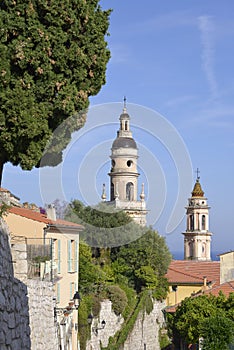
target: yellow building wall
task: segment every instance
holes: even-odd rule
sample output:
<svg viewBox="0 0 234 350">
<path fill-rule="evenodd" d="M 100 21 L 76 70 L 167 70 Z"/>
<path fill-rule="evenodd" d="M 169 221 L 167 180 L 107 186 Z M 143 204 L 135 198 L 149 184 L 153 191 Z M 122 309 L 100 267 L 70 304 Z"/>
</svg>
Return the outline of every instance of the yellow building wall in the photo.
<svg viewBox="0 0 234 350">
<path fill-rule="evenodd" d="M 44 229 L 46 228 L 46 224 L 42 222 L 35 221 L 12 213 L 8 213 L 4 218 L 9 228 L 11 235 L 26 237 L 28 239 L 27 244 L 43 244 L 43 238 L 50 239 L 54 240 L 53 249 L 53 258 L 56 265 L 58 262 L 58 245 L 57 243 L 60 239 L 60 252 L 61 256 L 60 263 L 60 272 L 57 274 L 54 286 L 55 288 L 55 296 L 58 295 L 57 301 L 58 299 L 57 307 L 66 307 L 73 296 L 76 290 L 78 290 L 78 259 L 79 250 L 76 257 L 77 261 L 73 263 L 74 267 L 76 263 L 77 269 L 73 268 L 68 273 L 68 240 L 79 240 L 79 234 L 75 235 L 67 235 L 61 232 L 59 233 L 56 232 L 44 233 Z M 73 258 L 75 258 L 75 254 L 73 254 Z"/>
<path fill-rule="evenodd" d="M 166 302 L 167 306 L 171 306 L 179 303 L 187 297 L 190 297 L 192 294 L 197 292 L 201 290 L 202 288 L 202 286 L 182 286 L 178 285 L 177 287 L 177 291 L 173 291 L 172 288 L 172 286 L 169 287 L 169 292 L 167 296 Z"/>
<path fill-rule="evenodd" d="M 14 235 L 19 236 L 23 236 L 27 238 L 43 238 L 44 232 L 44 228 L 47 227 L 45 223 L 32 220 L 12 213 L 8 213 L 4 218 L 9 228 L 11 234 Z"/>
</svg>

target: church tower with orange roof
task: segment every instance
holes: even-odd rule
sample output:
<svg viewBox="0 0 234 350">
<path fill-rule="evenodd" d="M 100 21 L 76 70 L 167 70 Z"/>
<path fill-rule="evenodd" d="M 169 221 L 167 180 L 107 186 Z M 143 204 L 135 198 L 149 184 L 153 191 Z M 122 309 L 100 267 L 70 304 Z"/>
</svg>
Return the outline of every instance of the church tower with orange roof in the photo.
<svg viewBox="0 0 234 350">
<path fill-rule="evenodd" d="M 212 234 L 209 230 L 209 210 L 210 208 L 207 203 L 207 198 L 205 198 L 200 182 L 200 178 L 198 175 L 199 171 L 197 169 L 197 178 L 192 192 L 192 196 L 188 200 L 188 206 L 186 207 L 187 223 L 187 227 L 185 232 L 183 232 L 184 238 L 184 259 L 186 260 L 211 261 L 211 238 Z"/>
</svg>

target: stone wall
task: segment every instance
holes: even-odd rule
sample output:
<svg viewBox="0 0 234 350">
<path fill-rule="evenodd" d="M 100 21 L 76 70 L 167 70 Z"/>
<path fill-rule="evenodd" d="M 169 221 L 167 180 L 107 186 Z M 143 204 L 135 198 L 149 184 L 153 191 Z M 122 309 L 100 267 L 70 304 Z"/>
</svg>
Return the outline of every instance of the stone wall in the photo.
<svg viewBox="0 0 234 350">
<path fill-rule="evenodd" d="M 3 222 L 1 222 L 0 231 L 0 349 L 3 350 L 54 350 L 58 348 L 58 343 L 57 330 L 54 318 L 54 311 L 55 301 L 53 300 L 54 294 L 52 283 L 39 280 L 27 279 L 27 273 L 28 268 L 27 259 L 26 243 L 24 237 L 12 237 L 10 249 L 9 236 L 7 232 L 7 228 Z"/>
<path fill-rule="evenodd" d="M 112 310 L 112 304 L 110 300 L 105 300 L 101 302 L 101 308 L 99 316 L 99 318 L 94 318 L 92 322 L 91 329 L 91 339 L 87 342 L 86 346 L 86 350 L 99 350 L 101 349 L 100 344 L 101 343 L 103 347 L 107 347 L 109 339 L 110 336 L 114 336 L 114 335 L 117 331 L 121 329 L 121 326 L 123 322 L 124 321 L 122 317 L 116 316 L 116 315 Z M 96 329 L 101 327 L 101 322 L 104 320 L 106 324 L 104 329 Z"/>
<path fill-rule="evenodd" d="M 54 318 L 54 305 L 53 298 L 54 294 L 53 287 L 52 283 L 48 282 L 41 281 L 35 280 L 28 280 L 27 285 L 28 289 L 29 309 L 29 314 L 31 334 L 31 350 L 53 350 L 58 349 L 58 344 L 57 331 Z"/>
<path fill-rule="evenodd" d="M 145 312 L 140 312 L 135 323 L 134 327 L 132 331 L 129 335 L 122 349 L 123 350 L 160 350 L 159 337 L 159 332 L 160 328 L 164 325 L 164 317 L 162 311 L 166 304 L 159 302 L 155 301 L 153 305 L 153 310 L 149 315 Z M 109 337 L 113 336 L 121 327 L 124 320 L 120 315 L 120 317 L 116 316 L 112 310 L 111 305 L 111 301 L 106 300 L 101 303 L 101 309 L 100 314 L 98 319 L 94 319 L 92 323 L 91 330 L 91 339 L 87 342 L 86 346 L 86 350 L 101 350 L 101 345 L 106 348 L 108 344 Z M 99 330 L 95 333 L 94 331 L 96 327 L 100 327 L 102 320 L 105 320 L 106 324 L 104 329 Z"/>
<path fill-rule="evenodd" d="M 162 311 L 166 304 L 159 302 L 155 301 L 153 305 L 153 309 L 149 315 L 145 312 L 140 312 L 136 321 L 134 327 L 132 331 L 129 335 L 124 345 L 123 350 L 160 350 L 159 337 L 159 331 L 164 323 L 164 317 Z"/>
<path fill-rule="evenodd" d="M 27 286 L 21 281 L 14 277 L 11 252 L 9 242 L 9 237 L 5 225 L 0 218 L 0 350 L 23 350 L 31 349 L 29 318 L 29 313 L 27 291 Z"/>
</svg>

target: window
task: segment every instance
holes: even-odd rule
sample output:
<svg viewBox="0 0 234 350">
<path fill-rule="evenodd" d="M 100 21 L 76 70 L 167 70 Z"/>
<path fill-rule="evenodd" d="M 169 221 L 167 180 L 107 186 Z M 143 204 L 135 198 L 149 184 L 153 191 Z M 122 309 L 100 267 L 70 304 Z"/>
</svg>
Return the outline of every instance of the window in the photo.
<svg viewBox="0 0 234 350">
<path fill-rule="evenodd" d="M 132 182 L 128 182 L 130 183 L 127 183 L 126 188 L 126 198 L 129 202 L 130 201 L 134 200 L 134 186 Z"/>
<path fill-rule="evenodd" d="M 114 185 L 112 181 L 111 184 L 111 201 L 113 201 L 115 197 L 114 190 Z"/>
<path fill-rule="evenodd" d="M 78 270 L 78 255 L 79 245 L 77 240 L 68 240 L 67 245 L 68 250 L 67 254 L 68 272 L 77 272 Z"/>
<path fill-rule="evenodd" d="M 193 231 L 194 229 L 194 215 L 192 215 L 194 214 L 190 215 L 189 220 L 190 218 L 190 230 Z"/>
<path fill-rule="evenodd" d="M 69 240 L 67 242 L 67 251 L 68 249 L 67 255 L 68 271 L 68 272 L 72 272 L 72 242 L 73 241 Z"/>
<path fill-rule="evenodd" d="M 57 243 L 57 272 L 58 274 L 61 273 L 61 240 L 58 240 Z"/>
<path fill-rule="evenodd" d="M 73 297 L 75 293 L 77 290 L 77 283 L 73 282 L 71 282 L 70 285 L 70 300 L 73 300 Z"/>
<path fill-rule="evenodd" d="M 206 216 L 204 215 L 202 215 L 202 230 L 205 230 L 206 228 Z"/>
<path fill-rule="evenodd" d="M 77 272 L 78 272 L 79 258 L 79 243 L 77 239 L 75 242 L 75 250 L 74 265 L 74 271 Z"/>
<path fill-rule="evenodd" d="M 189 257 L 192 258 L 193 256 L 193 243 L 191 242 L 189 242 Z"/>
<path fill-rule="evenodd" d="M 202 257 L 205 257 L 206 255 L 206 243 L 203 243 L 202 246 Z"/>
</svg>

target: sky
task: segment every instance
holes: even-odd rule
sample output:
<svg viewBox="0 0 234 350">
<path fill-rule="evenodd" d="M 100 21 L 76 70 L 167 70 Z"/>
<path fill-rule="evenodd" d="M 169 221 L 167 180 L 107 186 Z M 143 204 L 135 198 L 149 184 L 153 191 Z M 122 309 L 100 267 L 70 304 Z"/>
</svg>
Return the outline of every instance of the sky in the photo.
<svg viewBox="0 0 234 350">
<path fill-rule="evenodd" d="M 183 251 L 183 237 L 182 233 L 185 229 L 185 207 L 196 179 L 195 169 L 199 168 L 200 181 L 210 206 L 210 229 L 213 233 L 212 242 L 212 251 L 220 253 L 234 249 L 234 213 L 233 206 L 234 188 L 233 184 L 234 164 L 234 25 L 234 4 L 232 0 L 221 2 L 216 0 L 210 1 L 192 0 L 168 1 L 149 0 L 145 2 L 129 0 L 123 1 L 101 0 L 102 9 L 112 8 L 110 19 L 109 35 L 107 41 L 112 56 L 107 66 L 106 83 L 97 96 L 90 98 L 90 110 L 85 127 L 78 132 L 64 154 L 64 162 L 55 169 L 24 171 L 9 164 L 5 166 L 2 186 L 10 190 L 24 201 L 42 205 L 59 197 L 68 201 L 77 198 L 89 205 L 97 203 L 100 199 L 103 182 L 109 190 L 110 149 L 118 128 L 118 119 L 123 107 L 123 96 L 127 97 L 127 108 L 130 115 L 133 134 L 139 149 L 139 189 L 141 183 L 145 182 L 147 206 L 149 210 L 148 225 L 152 225 L 165 239 L 171 251 Z"/>
</svg>

